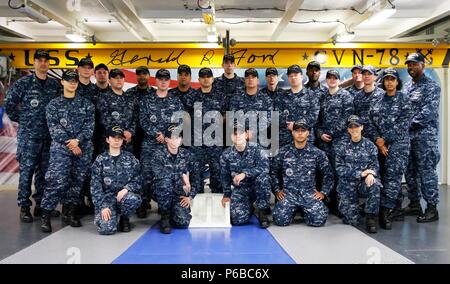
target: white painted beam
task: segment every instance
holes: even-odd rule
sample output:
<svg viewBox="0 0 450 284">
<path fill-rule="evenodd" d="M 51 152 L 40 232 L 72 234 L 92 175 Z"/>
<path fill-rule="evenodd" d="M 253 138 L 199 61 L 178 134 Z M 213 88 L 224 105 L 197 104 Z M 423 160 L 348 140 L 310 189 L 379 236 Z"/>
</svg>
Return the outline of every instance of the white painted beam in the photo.
<svg viewBox="0 0 450 284">
<path fill-rule="evenodd" d="M 277 39 L 297 13 L 302 4 L 303 4 L 304 0 L 290 0 L 286 5 L 285 11 L 283 16 L 280 21 L 275 28 L 272 33 L 270 40 L 277 40 Z"/>
<path fill-rule="evenodd" d="M 142 21 L 137 14 L 135 8 L 132 3 L 128 0 L 98 0 L 99 2 L 111 16 L 113 16 L 125 29 L 131 33 L 140 41 L 153 41 L 156 39 L 154 35 L 150 30 Z"/>
</svg>

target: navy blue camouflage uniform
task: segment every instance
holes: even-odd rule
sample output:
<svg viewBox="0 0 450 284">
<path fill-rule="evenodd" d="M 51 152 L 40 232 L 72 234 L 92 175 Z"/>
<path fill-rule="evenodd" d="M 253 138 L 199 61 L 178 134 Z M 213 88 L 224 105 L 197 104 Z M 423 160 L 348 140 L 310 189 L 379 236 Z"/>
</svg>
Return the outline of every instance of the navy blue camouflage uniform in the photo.
<svg viewBox="0 0 450 284">
<path fill-rule="evenodd" d="M 144 133 L 144 139 L 142 145 L 141 160 L 140 160 L 142 167 L 142 173 L 144 181 L 144 188 L 143 193 L 144 197 L 152 198 L 152 189 L 151 184 L 153 179 L 152 175 L 151 166 L 153 162 L 153 155 L 156 149 L 164 147 L 164 145 L 156 142 L 157 132 L 165 133 L 164 132 L 172 121 L 171 121 L 173 114 L 179 111 L 182 111 L 182 105 L 179 99 L 171 95 L 168 95 L 164 98 L 156 96 L 156 92 L 153 93 L 143 97 L 139 102 L 139 121 Z"/>
<path fill-rule="evenodd" d="M 121 151 L 120 155 L 115 157 L 111 156 L 107 150 L 97 157 L 92 166 L 91 191 L 92 198 L 95 208 L 95 217 L 94 222 L 97 227 L 98 232 L 103 235 L 108 235 L 113 234 L 117 231 L 118 219 L 119 215 L 129 218 L 141 204 L 141 197 L 142 181 L 141 170 L 139 162 L 132 154 L 126 151 Z M 110 220 L 106 221 L 101 219 L 101 211 L 106 208 L 110 208 L 112 214 Z M 119 203 L 117 200 L 117 193 L 125 188 L 128 192 Z"/>
<path fill-rule="evenodd" d="M 226 78 L 224 74 L 221 74 L 223 75 L 214 79 L 213 88 L 216 88 L 217 90 L 225 95 L 227 101 L 230 101 L 233 96 L 243 93 L 245 90 L 245 82 L 243 78 L 238 76 L 235 73 L 233 78 L 231 79 Z"/>
<path fill-rule="evenodd" d="M 316 176 L 319 172 L 323 178 L 323 183 L 320 192 L 326 196 L 328 196 L 334 185 L 333 172 L 327 156 L 323 152 L 308 142 L 303 149 L 297 149 L 293 143 L 282 148 L 279 153 L 274 159 L 273 168 L 270 174 L 271 176 L 272 187 L 275 188 L 275 194 L 283 190 L 286 194 L 284 198 L 276 203 L 273 212 L 274 223 L 279 226 L 287 226 L 292 222 L 295 212 L 300 208 L 304 213 L 306 224 L 310 226 L 324 226 L 328 215 L 328 209 L 323 202 L 314 198 L 316 190 Z"/>
<path fill-rule="evenodd" d="M 45 115 L 45 108 L 50 101 L 61 93 L 61 86 L 58 81 L 52 78 L 48 77 L 45 81 L 38 78 L 33 74 L 19 79 L 9 90 L 6 97 L 5 106 L 6 113 L 11 120 L 19 123 L 17 138 L 17 146 L 16 157 L 19 163 L 18 205 L 22 207 L 30 207 L 32 204 L 30 200 L 31 192 L 31 185 L 34 174 L 35 191 L 33 198 L 37 206 L 40 206 L 45 186 L 45 174 L 47 170 L 49 159 L 49 151 L 51 142 L 46 120 Z"/>
<path fill-rule="evenodd" d="M 346 90 L 353 96 L 351 97 L 355 97 L 357 93 L 362 92 L 365 90 L 362 88 L 360 89 L 356 88 L 356 87 L 354 84 L 352 85 L 351 86 L 346 88 Z"/>
<path fill-rule="evenodd" d="M 437 165 L 440 159 L 440 155 L 438 147 L 439 123 L 439 108 L 441 88 L 437 83 L 424 74 L 419 78 L 418 82 L 409 81 L 405 86 L 404 90 L 409 97 L 411 102 L 413 115 L 410 130 L 411 147 L 407 169 L 405 177 L 408 185 L 408 196 L 410 201 L 419 201 L 421 195 L 428 204 L 436 205 L 439 201 L 438 177 L 436 170 Z"/>
<path fill-rule="evenodd" d="M 192 217 L 190 213 L 190 207 L 185 208 L 180 205 L 181 196 L 187 196 L 193 199 L 197 193 L 197 189 L 195 183 L 191 183 L 191 189 L 187 193 L 183 188 L 184 184 L 183 179 L 183 174 L 190 175 L 190 181 L 194 178 L 192 177 L 193 169 L 193 158 L 188 149 L 179 148 L 179 152 L 175 155 L 171 154 L 166 147 L 155 150 L 151 166 L 153 179 L 154 193 L 161 215 L 170 215 L 170 221 L 175 227 L 184 228 L 188 227 Z"/>
<path fill-rule="evenodd" d="M 178 88 L 173 88 L 169 90 L 169 94 L 178 98 L 181 102 L 185 111 L 189 112 L 189 109 L 192 105 L 192 100 L 196 95 L 197 90 L 191 87 L 189 87 L 188 91 L 184 92 L 180 91 L 180 89 Z"/>
<path fill-rule="evenodd" d="M 320 108 L 319 99 L 313 92 L 306 88 L 304 88 L 298 93 L 292 93 L 292 90 L 286 90 L 278 96 L 274 103 L 274 110 L 279 112 L 279 142 L 281 147 L 292 143 L 292 136 L 290 131 L 287 127 L 286 121 L 294 122 L 300 119 L 304 119 L 308 125 L 315 126 L 317 122 Z M 314 139 L 312 130 L 308 141 L 313 141 Z"/>
<path fill-rule="evenodd" d="M 46 174 L 46 187 L 41 207 L 45 210 L 50 211 L 54 210 L 59 203 L 76 205 L 80 203 L 80 193 L 83 185 L 88 174 L 89 166 L 91 165 L 93 148 L 92 141 L 95 119 L 93 104 L 86 98 L 77 95 L 73 98 L 68 98 L 61 96 L 52 100 L 46 107 L 46 117 L 48 126 L 52 140 L 50 151 L 50 161 L 48 170 Z M 79 139 L 79 147 L 82 152 L 81 156 L 76 156 L 70 151 L 66 145 L 66 141 L 72 139 Z"/>
<path fill-rule="evenodd" d="M 328 90 L 326 94 L 320 101 L 320 111 L 316 131 L 318 142 L 319 149 L 326 151 L 325 152 L 334 168 L 334 154 L 332 145 L 338 142 L 343 137 L 347 137 L 347 120 L 354 112 L 353 98 L 345 89 L 340 89 L 333 95 L 331 95 Z M 332 138 L 332 142 L 326 142 L 320 138 L 323 134 L 329 134 Z"/>
<path fill-rule="evenodd" d="M 209 145 L 207 141 L 203 141 L 203 134 L 210 125 L 209 123 L 202 123 L 201 134 L 194 130 L 194 135 L 192 143 L 193 147 L 191 147 L 197 166 L 194 170 L 197 172 L 197 176 L 202 180 L 196 181 L 199 192 L 203 192 L 203 182 L 202 175 L 206 170 L 205 164 L 209 164 L 210 180 L 209 186 L 212 193 L 222 193 L 223 191 L 222 185 L 220 179 L 220 156 L 223 151 L 223 146 L 219 145 Z M 203 93 L 200 87 L 195 96 L 192 97 L 188 106 L 188 110 L 191 115 L 192 120 L 191 123 L 195 120 L 202 120 L 207 112 L 210 117 L 212 114 L 216 122 L 220 118 L 219 115 L 225 116 L 226 108 L 226 99 L 224 94 L 213 88 L 210 93 Z M 201 109 L 199 108 L 194 110 L 194 104 L 198 105 L 201 102 Z M 201 145 L 196 145 L 196 138 Z M 223 139 L 217 142 L 223 143 Z M 216 135 L 211 138 L 215 139 Z M 222 127 L 219 131 L 223 131 Z"/>
<path fill-rule="evenodd" d="M 379 173 L 378 152 L 376 147 L 369 139 L 364 137 L 358 142 L 353 142 L 348 136 L 334 145 L 335 159 L 335 169 L 337 177 L 338 209 L 342 215 L 342 219 L 345 224 L 357 225 L 359 217 L 359 196 L 366 197 L 365 214 L 378 214 L 380 203 L 380 193 L 382 186 Z M 375 181 L 373 185 L 369 187 L 366 184 L 364 178 L 361 177 L 361 173 L 368 169 L 375 171 Z"/>
<path fill-rule="evenodd" d="M 364 89 L 359 92 L 355 93 L 353 98 L 354 106 L 354 114 L 358 116 L 362 120 L 364 127 L 362 135 L 367 138 L 373 137 L 375 130 L 371 120 L 370 119 L 370 108 L 374 106 L 377 102 L 383 98 L 385 92 L 382 88 L 375 87 L 374 91 L 370 92 L 371 93 L 366 93 Z"/>
<path fill-rule="evenodd" d="M 107 86 L 107 88 L 102 89 L 96 85 L 94 85 L 94 89 L 95 95 L 94 94 L 95 101 L 94 99 L 95 115 L 95 126 L 93 138 L 94 147 L 93 156 L 93 161 L 100 154 L 102 153 L 104 145 L 104 140 L 103 136 L 99 110 L 97 106 L 98 102 L 98 99 L 111 89 L 110 85 Z"/>
<path fill-rule="evenodd" d="M 134 137 L 132 137 L 133 148 L 133 152 L 136 158 L 139 160 L 141 156 L 143 139 L 144 139 L 144 132 L 140 123 L 139 118 L 139 101 L 145 96 L 156 93 L 156 91 L 153 87 L 149 86 L 144 89 L 139 88 L 139 86 L 135 86 L 126 90 L 126 94 L 134 98 L 135 102 L 135 107 L 136 125 Z"/>
<path fill-rule="evenodd" d="M 402 177 L 406 170 L 407 166 L 410 149 L 410 142 L 409 131 L 412 115 L 411 103 L 407 94 L 397 91 L 395 95 L 391 97 L 385 94 L 382 99 L 373 106 L 370 111 L 370 118 L 375 128 L 374 135 L 370 138 L 374 143 L 377 138 L 383 138 L 388 149 L 388 156 L 379 155 L 381 180 L 383 184 L 383 188 L 381 192 L 381 206 L 392 209 L 397 205 L 397 199 L 401 194 L 401 187 Z"/>
<path fill-rule="evenodd" d="M 224 190 L 224 197 L 230 198 L 230 209 L 231 223 L 234 225 L 241 225 L 249 222 L 253 209 L 253 204 L 256 200 L 256 205 L 260 212 L 267 212 L 270 208 L 270 192 L 269 161 L 267 157 L 263 152 L 263 148 L 258 145 L 253 145 L 247 144 L 244 152 L 239 152 L 234 145 L 224 151 L 220 159 L 221 171 L 221 179 Z M 233 185 L 233 178 L 240 173 L 245 173 L 245 178 L 241 181 L 239 186 Z"/>
<path fill-rule="evenodd" d="M 270 145 L 264 145 L 260 139 L 261 133 L 261 131 L 266 131 L 270 128 L 271 120 L 271 113 L 273 109 L 273 105 L 272 101 L 269 96 L 265 94 L 258 90 L 258 92 L 254 95 L 249 95 L 245 90 L 242 94 L 237 94 L 230 100 L 229 105 L 229 110 L 235 112 L 235 117 L 241 111 L 245 118 L 245 125 L 250 127 L 250 131 L 251 130 L 256 142 L 266 148 Z M 257 115 L 257 120 L 252 119 L 252 115 Z M 253 120 L 258 124 L 252 125 Z M 257 127 L 257 133 L 253 128 L 253 127 Z"/>
<path fill-rule="evenodd" d="M 113 90 L 110 90 L 105 93 L 99 98 L 97 106 L 100 117 L 100 123 L 102 127 L 104 149 L 108 148 L 106 141 L 106 135 L 105 137 L 106 130 L 114 126 L 119 126 L 125 131 L 129 131 L 132 135 L 132 139 L 135 134 L 137 115 L 136 113 L 135 98 L 125 92 L 121 95 L 116 94 Z M 125 144 L 125 141 L 121 149 L 133 152 L 133 143 Z"/>
<path fill-rule="evenodd" d="M 325 96 L 328 90 L 328 88 L 324 85 L 320 83 L 318 87 L 313 87 L 308 81 L 308 83 L 303 86 L 316 94 L 315 95 L 319 98 L 319 99 Z"/>
<path fill-rule="evenodd" d="M 260 90 L 260 92 L 267 95 L 272 101 L 272 103 L 274 103 L 276 99 L 281 93 L 285 92 L 285 90 L 277 86 L 274 91 L 269 90 L 267 86 Z"/>
</svg>

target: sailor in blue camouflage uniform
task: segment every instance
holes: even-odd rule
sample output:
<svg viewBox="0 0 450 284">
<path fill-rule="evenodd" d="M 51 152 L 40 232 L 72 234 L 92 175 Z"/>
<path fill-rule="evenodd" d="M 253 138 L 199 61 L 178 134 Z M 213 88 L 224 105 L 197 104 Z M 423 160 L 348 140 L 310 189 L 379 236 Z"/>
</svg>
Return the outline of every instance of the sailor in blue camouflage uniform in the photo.
<svg viewBox="0 0 450 284">
<path fill-rule="evenodd" d="M 142 180 L 140 164 L 133 154 L 129 152 L 120 150 L 125 137 L 122 129 L 118 126 L 112 126 L 106 133 L 106 140 L 109 146 L 109 149 L 97 157 L 92 166 L 91 193 L 95 209 L 95 215 L 94 222 L 100 235 L 110 235 L 116 233 L 116 231 L 127 232 L 131 231 L 130 217 L 140 205 L 141 201 Z"/>
<path fill-rule="evenodd" d="M 171 122 L 177 122 L 172 120 L 174 114 L 182 111 L 182 104 L 178 98 L 168 94 L 168 90 L 170 83 L 170 72 L 166 69 L 160 69 L 155 73 L 157 91 L 143 98 L 139 102 L 139 121 L 144 133 L 144 139 L 142 144 L 141 163 L 144 183 L 143 196 L 144 202 L 148 202 L 152 198 L 152 189 L 151 185 L 153 178 L 152 176 L 151 165 L 153 161 L 153 155 L 156 149 L 161 148 L 165 144 L 164 135 L 165 130 Z"/>
<path fill-rule="evenodd" d="M 160 231 L 165 234 L 171 233 L 171 227 L 182 228 L 187 228 L 192 217 L 190 213 L 190 207 L 193 199 L 197 193 L 197 189 L 191 181 L 193 170 L 193 158 L 188 149 L 181 148 L 182 136 L 182 127 L 178 124 L 169 124 L 163 133 L 166 145 L 157 149 L 154 154 L 151 166 L 152 167 L 154 187 L 154 195 L 158 205 L 161 214 Z"/>
<path fill-rule="evenodd" d="M 271 113 L 273 109 L 273 105 L 269 96 L 261 92 L 258 87 L 259 83 L 259 76 L 257 70 L 253 68 L 250 68 L 245 71 L 245 89 L 243 93 L 237 94 L 230 100 L 229 107 L 230 111 L 234 112 L 234 118 L 241 124 L 245 124 L 251 131 L 250 142 L 260 144 L 263 148 L 268 148 L 270 144 L 268 133 L 271 121 Z"/>
<path fill-rule="evenodd" d="M 306 74 L 308 78 L 308 82 L 305 85 L 305 87 L 315 93 L 315 95 L 318 97 L 319 101 L 321 97 L 325 96 L 325 95 L 327 91 L 327 87 L 320 82 L 321 68 L 321 66 L 319 62 L 315 61 L 312 61 L 307 64 Z"/>
<path fill-rule="evenodd" d="M 370 118 L 375 128 L 374 135 L 370 138 L 376 145 L 379 151 L 380 171 L 383 188 L 381 192 L 380 226 L 385 229 L 392 229 L 392 220 L 402 220 L 401 204 L 398 204 L 398 198 L 402 193 L 402 178 L 405 173 L 409 156 L 410 146 L 409 129 L 411 121 L 412 115 L 411 103 L 407 94 L 400 91 L 403 87 L 398 73 L 394 68 L 389 68 L 384 71 L 382 83 L 382 87 L 386 92 L 382 99 L 372 106 L 370 112 Z"/>
<path fill-rule="evenodd" d="M 272 101 L 272 103 L 274 103 L 276 99 L 284 90 L 278 86 L 279 78 L 279 74 L 277 69 L 273 67 L 270 67 L 265 70 L 265 73 L 266 87 L 264 87 L 260 90 L 263 94 L 264 93 L 270 97 Z"/>
<path fill-rule="evenodd" d="M 51 100 L 59 95 L 61 91 L 60 83 L 46 74 L 49 68 L 49 60 L 50 56 L 47 50 L 35 50 L 34 57 L 34 63 L 35 73 L 19 79 L 8 91 L 5 102 L 5 109 L 6 113 L 11 120 L 19 123 L 17 138 L 18 145 L 17 146 L 16 158 L 19 163 L 19 179 L 17 204 L 21 207 L 20 212 L 20 221 L 28 223 L 33 222 L 33 218 L 30 212 L 30 208 L 32 204 L 30 197 L 32 192 L 31 187 L 32 180 L 34 176 L 35 193 L 32 195 L 35 202 L 34 216 L 40 216 L 42 212 L 40 208 L 41 201 L 45 186 L 45 173 L 48 167 L 49 151 L 51 141 L 45 117 L 45 107 Z"/>
<path fill-rule="evenodd" d="M 362 136 L 363 124 L 362 119 L 355 115 L 351 115 L 348 119 L 347 129 L 350 136 L 343 139 L 334 145 L 335 159 L 335 167 L 337 178 L 338 207 L 342 217 L 343 223 L 358 226 L 359 216 L 359 195 L 366 198 L 365 212 L 366 218 L 365 222 L 366 230 L 370 233 L 377 233 L 376 218 L 379 212 L 380 202 L 380 191 L 382 187 L 380 179 L 378 157 L 378 152 L 376 147 L 369 139 Z"/>
<path fill-rule="evenodd" d="M 347 88 L 345 89 L 354 97 L 356 94 L 357 93 L 362 91 L 364 87 L 364 83 L 362 75 L 363 66 L 361 65 L 356 65 L 351 68 L 352 78 L 353 84 Z"/>
<path fill-rule="evenodd" d="M 122 146 L 125 151 L 133 152 L 133 145 L 132 140 L 135 133 L 137 117 L 136 111 L 135 99 L 130 94 L 123 91 L 125 74 L 119 69 L 114 69 L 109 72 L 109 78 L 112 89 L 100 97 L 97 106 L 100 116 L 100 121 L 103 133 L 108 129 L 115 125 L 117 125 L 124 129 L 125 140 Z M 104 149 L 108 148 L 106 142 L 104 142 Z M 102 136 L 106 139 L 105 135 Z"/>
<path fill-rule="evenodd" d="M 220 159 L 221 171 L 221 180 L 223 185 L 224 191 L 222 202 L 223 207 L 228 202 L 230 202 L 230 209 L 231 223 L 234 225 L 241 225 L 249 222 L 253 211 L 253 204 L 256 200 L 256 205 L 258 209 L 258 215 L 259 223 L 262 228 L 268 228 L 269 222 L 267 216 L 270 211 L 270 193 L 271 189 L 269 173 L 269 162 L 268 157 L 263 148 L 256 144 L 251 144 L 246 141 L 249 139 L 249 130 L 243 125 L 236 123 L 233 127 L 233 133 L 231 137 L 234 145 L 226 149 L 223 153 Z"/>
<path fill-rule="evenodd" d="M 381 100 L 385 93 L 383 89 L 376 87 L 375 83 L 377 76 L 376 69 L 372 66 L 368 65 L 363 67 L 362 72 L 362 76 L 364 84 L 363 91 L 355 93 L 353 98 L 354 106 L 354 111 L 355 115 L 359 116 L 362 121 L 364 126 L 363 131 L 363 136 L 367 138 L 373 137 L 374 133 L 374 127 L 370 119 L 370 108 L 376 104 L 380 100 Z"/>
<path fill-rule="evenodd" d="M 223 125 L 223 119 L 227 108 L 225 95 L 215 88 L 213 88 L 213 73 L 211 69 L 206 67 L 200 69 L 198 73 L 200 87 L 190 103 L 188 107 L 191 118 L 191 123 L 195 123 L 197 127 L 194 129 L 191 149 L 198 166 L 194 169 L 201 180 L 192 182 L 198 182 L 197 187 L 199 192 L 203 192 L 203 175 L 206 171 L 206 165 L 208 165 L 209 171 L 209 187 L 212 193 L 222 193 L 223 189 L 220 179 L 220 156 L 223 151 L 223 138 L 222 134 L 223 126 L 217 130 L 221 133 L 212 132 L 210 139 L 203 137 L 207 130 L 213 123 Z M 200 122 L 202 126 L 199 128 Z"/>
<path fill-rule="evenodd" d="M 317 124 L 316 135 L 319 142 L 318 144 L 319 148 L 325 151 L 332 165 L 334 166 L 334 155 L 332 145 L 337 142 L 343 137 L 347 137 L 347 120 L 350 115 L 354 114 L 353 97 L 345 90 L 339 87 L 340 75 L 337 70 L 328 70 L 326 77 L 328 88 L 327 94 L 320 100 L 320 110 L 318 122 Z"/>
<path fill-rule="evenodd" d="M 93 104 L 94 108 L 97 104 L 98 100 L 100 94 L 99 89 L 95 84 L 91 82 L 91 78 L 94 74 L 94 64 L 90 57 L 83 57 L 78 63 L 77 71 L 79 75 L 79 81 L 78 86 L 76 92 L 77 96 L 86 98 L 88 100 Z M 93 206 L 87 207 L 82 205 L 92 205 L 90 201 L 90 171 L 87 171 L 87 175 L 85 179 L 84 184 L 81 191 L 81 196 L 82 201 L 80 207 L 80 213 L 86 212 L 90 211 L 93 214 Z M 95 125 L 93 138 L 92 136 L 93 143 L 95 143 L 95 139 L 99 140 L 99 137 L 95 135 L 95 130 L 100 131 L 99 125 Z M 96 114 L 95 122 L 97 123 L 99 120 L 99 116 Z M 96 160 L 94 156 L 92 161 Z"/>
<path fill-rule="evenodd" d="M 275 194 L 277 201 L 273 210 L 273 219 L 275 224 L 279 226 L 288 226 L 293 220 L 295 213 L 299 209 L 303 211 L 306 224 L 310 226 L 324 226 L 328 215 L 328 210 L 323 201 L 328 198 L 328 195 L 332 189 L 334 184 L 333 172 L 328 159 L 324 152 L 320 150 L 308 141 L 311 127 L 307 123 L 306 119 L 300 119 L 293 124 L 293 132 L 292 130 L 293 143 L 283 147 L 275 158 L 274 164 L 271 174 L 272 187 L 275 187 Z M 316 176 L 319 172 L 323 178 L 321 191 L 317 191 L 316 186 Z"/>
<path fill-rule="evenodd" d="M 228 102 L 234 95 L 243 93 L 245 88 L 245 84 L 244 79 L 235 74 L 234 71 L 236 66 L 235 59 L 234 55 L 229 54 L 223 56 L 222 66 L 224 70 L 222 76 L 215 78 L 214 83 L 214 88 L 218 89 L 222 93 L 226 96 Z"/>
<path fill-rule="evenodd" d="M 144 137 L 144 130 L 143 130 L 139 120 L 139 102 L 146 96 L 150 95 L 154 95 L 156 91 L 153 87 L 149 85 L 150 73 L 149 69 L 145 66 L 138 66 L 135 70 L 137 85 L 131 88 L 126 91 L 126 95 L 133 97 L 135 102 L 135 109 L 136 123 L 135 134 L 132 142 L 133 144 L 133 153 L 135 157 L 139 160 L 141 159 L 142 145 Z M 147 210 L 152 208 L 151 207 L 149 200 L 144 199 L 140 206 L 136 212 L 138 218 L 147 218 Z"/>
<path fill-rule="evenodd" d="M 190 66 L 184 64 L 177 67 L 177 76 L 178 86 L 169 90 L 169 94 L 173 96 L 178 97 L 183 105 L 183 109 L 188 112 L 192 111 L 188 108 L 192 105 L 192 101 L 196 95 L 196 91 L 191 85 L 191 77 L 192 79 L 191 72 L 192 72 Z"/>
<path fill-rule="evenodd" d="M 409 55 L 406 61 L 408 68 L 408 72 L 412 79 L 405 84 L 404 90 L 409 96 L 412 106 L 413 116 L 410 128 L 411 150 L 407 170 L 405 177 L 408 185 L 408 196 L 410 203 L 404 212 L 409 215 L 418 215 L 417 222 L 422 223 L 435 221 L 439 219 L 438 211 L 436 207 L 439 201 L 439 194 L 437 168 L 440 159 L 440 155 L 438 146 L 439 128 L 439 108 L 441 89 L 437 82 L 434 81 L 424 74 L 425 63 L 425 59 L 423 55 L 419 53 L 415 53 Z M 427 203 L 427 207 L 424 213 L 419 202 L 421 195 Z"/>
<path fill-rule="evenodd" d="M 94 87 L 96 95 L 95 96 L 97 99 L 94 103 L 95 111 L 95 127 L 93 139 L 94 145 L 94 149 L 93 156 L 94 160 L 98 155 L 102 153 L 103 147 L 103 141 L 104 141 L 102 133 L 102 129 L 100 121 L 100 114 L 97 106 L 98 100 L 103 95 L 111 89 L 108 79 L 109 75 L 109 68 L 103 63 L 99 63 L 101 64 L 96 65 L 94 69 L 94 74 L 96 81 Z"/>
<path fill-rule="evenodd" d="M 91 101 L 91 103 L 95 106 L 98 100 L 98 92 L 95 84 L 91 82 L 91 78 L 94 74 L 94 63 L 90 58 L 86 57 L 81 59 L 78 63 L 77 70 L 79 75 L 79 82 L 77 90 L 77 96 L 84 97 Z"/>
<path fill-rule="evenodd" d="M 291 133 L 294 122 L 300 119 L 306 120 L 307 124 L 314 127 L 317 122 L 320 108 L 319 99 L 313 92 L 303 86 L 303 72 L 300 66 L 296 65 L 292 65 L 287 70 L 288 79 L 291 88 L 282 93 L 275 101 L 274 106 L 275 111 L 279 111 L 279 143 L 280 147 L 287 145 L 292 143 L 292 135 Z M 313 132 L 310 132 L 310 141 L 314 141 Z"/>
<path fill-rule="evenodd" d="M 133 153 L 137 159 L 140 159 L 142 148 L 142 144 L 144 136 L 144 133 L 140 124 L 139 119 L 139 101 L 145 96 L 152 94 L 157 91 L 151 86 L 149 86 L 150 72 L 146 66 L 140 66 L 135 69 L 137 85 L 133 87 L 128 89 L 125 94 L 134 98 L 135 108 L 136 123 L 135 134 L 133 138 Z"/>
<path fill-rule="evenodd" d="M 46 176 L 46 187 L 41 206 L 43 210 L 41 229 L 44 232 L 52 232 L 50 214 L 57 207 L 58 203 L 63 203 L 62 216 L 62 221 L 74 227 L 80 227 L 81 223 L 77 215 L 77 205 L 81 204 L 80 193 L 83 185 L 87 176 L 89 167 L 91 165 L 93 148 L 92 141 L 95 120 L 94 115 L 94 107 L 88 98 L 77 95 L 76 92 L 79 82 L 79 76 L 77 72 L 72 70 L 68 70 L 63 73 L 61 83 L 64 89 L 63 95 L 52 100 L 46 107 L 46 119 L 52 141 L 50 151 L 50 157 L 49 166 Z"/>
</svg>

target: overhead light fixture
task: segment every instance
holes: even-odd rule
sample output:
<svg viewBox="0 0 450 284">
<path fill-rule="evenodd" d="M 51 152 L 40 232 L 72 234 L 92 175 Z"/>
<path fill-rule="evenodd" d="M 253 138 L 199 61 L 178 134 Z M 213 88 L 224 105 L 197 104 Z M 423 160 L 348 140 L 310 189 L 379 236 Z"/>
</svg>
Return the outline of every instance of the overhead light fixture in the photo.
<svg viewBox="0 0 450 284">
<path fill-rule="evenodd" d="M 332 41 L 334 45 L 337 42 L 345 43 L 347 42 L 351 42 L 355 37 L 356 36 L 354 32 L 343 32 L 345 33 L 340 33 L 336 34 L 332 37 Z"/>
<path fill-rule="evenodd" d="M 204 23 L 208 25 L 212 25 L 215 24 L 215 6 L 213 2 L 211 1 L 210 0 L 209 5 L 207 8 L 202 8 L 202 16 Z"/>
<path fill-rule="evenodd" d="M 37 10 L 34 9 L 29 6 L 22 4 L 17 10 L 21 13 L 34 20 L 39 23 L 48 23 L 48 22 L 50 19 L 46 16 Z"/>
<path fill-rule="evenodd" d="M 86 38 L 82 35 L 73 31 L 70 31 L 66 32 L 65 36 L 73 42 L 86 42 Z"/>
<path fill-rule="evenodd" d="M 378 24 L 379 24 L 390 17 L 396 13 L 396 7 L 390 1 L 386 1 L 384 5 L 377 7 L 372 11 L 372 15 L 366 20 L 366 23 L 371 25 Z"/>
</svg>

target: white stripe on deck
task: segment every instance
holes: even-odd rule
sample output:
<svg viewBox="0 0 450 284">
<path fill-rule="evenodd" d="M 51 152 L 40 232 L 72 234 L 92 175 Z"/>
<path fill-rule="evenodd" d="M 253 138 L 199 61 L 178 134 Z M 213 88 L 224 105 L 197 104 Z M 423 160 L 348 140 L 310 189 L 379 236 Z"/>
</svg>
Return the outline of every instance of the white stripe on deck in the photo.
<svg viewBox="0 0 450 284">
<path fill-rule="evenodd" d="M 297 224 L 292 224 L 286 227 L 280 227 L 273 225 L 268 228 L 269 231 L 277 241 L 296 262 L 300 264 L 328 264 L 381 263 L 394 263 L 411 264 L 413 262 L 357 229 L 351 226 L 342 224 L 340 219 L 332 215 L 330 215 L 325 226 L 317 228 L 307 226 L 303 223 Z"/>
<path fill-rule="evenodd" d="M 68 226 L 56 232 L 26 248 L 0 261 L 1 264 L 6 263 L 23 264 L 45 264 L 50 263 L 63 264 L 70 263 L 93 264 L 109 264 L 119 256 L 127 249 L 151 227 L 159 218 L 157 214 L 152 214 L 146 219 L 138 219 L 132 218 L 131 221 L 134 226 L 131 232 L 127 233 L 123 233 L 119 232 L 114 235 L 106 236 L 99 235 L 93 222 L 93 216 L 81 219 L 83 226 L 79 228 L 75 228 Z M 53 218 L 51 222 L 59 222 L 61 221 Z"/>
</svg>

